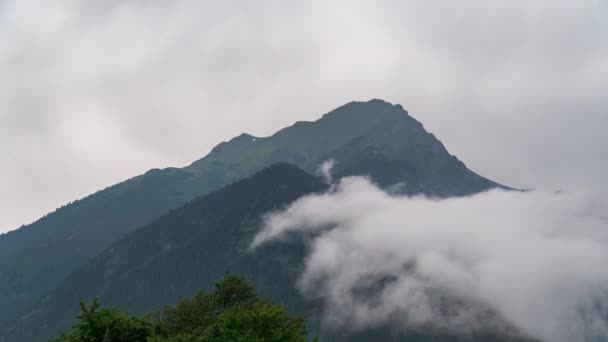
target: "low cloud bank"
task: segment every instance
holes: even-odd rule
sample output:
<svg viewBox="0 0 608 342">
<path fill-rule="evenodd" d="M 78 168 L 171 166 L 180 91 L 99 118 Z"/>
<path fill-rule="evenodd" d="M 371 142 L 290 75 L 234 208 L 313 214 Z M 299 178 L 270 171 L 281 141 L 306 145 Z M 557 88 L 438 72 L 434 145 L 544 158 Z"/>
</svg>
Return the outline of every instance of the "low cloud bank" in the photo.
<svg viewBox="0 0 608 342">
<path fill-rule="evenodd" d="M 298 285 L 303 294 L 322 299 L 325 305 L 325 321 L 332 326 L 346 325 L 355 329 L 373 327 L 388 323 L 397 323 L 406 328 L 435 327 L 466 331 L 490 325 L 494 328 L 512 327 L 525 334 L 550 342 L 607 340 L 608 336 L 608 222 L 602 216 L 606 207 L 588 195 L 543 192 L 539 191 L 525 193 L 496 190 L 469 197 L 440 200 L 421 197 L 406 198 L 388 194 L 363 177 L 349 177 L 341 180 L 326 193 L 302 197 L 285 210 L 268 215 L 263 228 L 253 241 L 252 248 L 295 234 L 305 235 L 310 240 L 310 250 Z"/>
</svg>

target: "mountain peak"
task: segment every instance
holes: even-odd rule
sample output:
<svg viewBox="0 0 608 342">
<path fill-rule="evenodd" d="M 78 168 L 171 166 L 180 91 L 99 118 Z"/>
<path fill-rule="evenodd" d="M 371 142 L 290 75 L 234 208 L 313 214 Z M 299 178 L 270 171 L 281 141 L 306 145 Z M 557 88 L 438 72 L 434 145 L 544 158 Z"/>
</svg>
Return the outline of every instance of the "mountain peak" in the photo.
<svg viewBox="0 0 608 342">
<path fill-rule="evenodd" d="M 207 171 L 214 165 L 241 174 L 261 169 L 267 165 L 278 162 L 289 162 L 312 174 L 325 160 L 333 159 L 337 162 L 335 170 L 337 176 L 358 175 L 367 175 L 382 186 L 403 182 L 408 184 L 407 193 L 413 194 L 420 193 L 438 196 L 464 195 L 485 190 L 499 185 L 472 172 L 454 156 L 450 155 L 445 146 L 418 121 L 409 115 L 403 106 L 376 98 L 368 101 L 355 101 L 347 103 L 325 114 L 319 119 L 312 122 L 300 121 L 275 133 L 271 137 L 259 138 L 244 134 L 215 147 L 210 154 L 190 165 L 187 169 L 198 174 L 202 170 Z"/>
<path fill-rule="evenodd" d="M 160 215 L 189 201 L 256 173 L 277 162 L 290 163 L 309 173 L 314 173 L 325 160 L 335 160 L 334 178 L 355 175 L 366 175 L 383 188 L 401 183 L 404 194 L 423 194 L 442 197 L 467 195 L 501 186 L 476 174 L 450 154 L 440 142 L 400 106 L 383 100 L 375 99 L 366 102 L 351 102 L 335 109 L 313 122 L 299 122 L 268 137 L 260 138 L 244 133 L 215 147 L 207 156 L 182 169 L 154 170 L 103 190 L 64 207 L 32 224 L 0 237 L 0 260 L 14 260 L 14 263 L 0 263 L 0 275 L 7 275 L 0 283 L 0 326 L 16 317 L 45 293 L 58 285 L 63 278 L 118 239 Z M 31 253 L 31 245 L 37 245 L 35 257 Z M 273 180 L 273 171 L 263 173 Z M 290 172 L 276 172 L 284 175 Z"/>
<path fill-rule="evenodd" d="M 409 115 L 408 111 L 400 104 L 393 104 L 387 101 L 379 99 L 374 99 L 367 101 L 353 101 L 345 104 L 327 113 L 314 123 L 323 122 L 329 125 L 333 125 L 337 129 L 339 125 L 341 129 L 348 129 L 352 127 L 358 130 L 372 128 L 381 123 L 400 121 L 415 129 L 424 129 L 422 124 Z"/>
<path fill-rule="evenodd" d="M 382 99 L 376 98 L 366 101 L 352 101 L 341 107 L 349 106 L 362 107 L 380 109 L 389 110 L 391 109 L 397 111 L 403 112 L 407 115 L 409 115 L 408 111 L 404 109 L 404 107 L 400 104 L 394 104 L 388 101 Z M 374 113 L 369 113 L 372 114 Z"/>
<path fill-rule="evenodd" d="M 368 111 L 367 115 L 375 115 L 387 112 L 397 111 L 410 115 L 404 108 L 401 104 L 395 104 L 381 99 L 375 98 L 367 101 L 352 101 L 345 104 L 326 114 L 326 115 L 338 111 L 357 109 L 363 110 L 364 109 Z"/>
</svg>

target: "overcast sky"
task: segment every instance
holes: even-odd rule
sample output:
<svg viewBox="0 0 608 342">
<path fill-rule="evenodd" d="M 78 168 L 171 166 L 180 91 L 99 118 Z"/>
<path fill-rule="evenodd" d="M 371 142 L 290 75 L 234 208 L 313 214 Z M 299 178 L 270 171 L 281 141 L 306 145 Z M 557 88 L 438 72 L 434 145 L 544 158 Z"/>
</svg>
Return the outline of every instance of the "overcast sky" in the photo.
<svg viewBox="0 0 608 342">
<path fill-rule="evenodd" d="M 348 101 L 381 98 L 403 106 L 472 169 L 485 176 L 511 186 L 553 189 L 583 188 L 608 189 L 608 137 L 608 0 L 416 1 L 246 1 L 60 0 L 54 1 L 0 0 L 0 231 L 12 230 L 63 204 L 154 167 L 183 166 L 205 155 L 213 146 L 244 131 L 261 137 L 299 120 L 313 120 Z"/>
</svg>

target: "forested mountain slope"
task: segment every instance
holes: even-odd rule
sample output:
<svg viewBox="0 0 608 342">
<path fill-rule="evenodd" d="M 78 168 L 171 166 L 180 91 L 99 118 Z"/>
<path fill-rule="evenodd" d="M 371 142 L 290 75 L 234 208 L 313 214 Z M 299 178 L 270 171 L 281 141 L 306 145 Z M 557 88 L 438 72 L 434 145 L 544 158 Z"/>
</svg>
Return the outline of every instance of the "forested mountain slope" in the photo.
<svg viewBox="0 0 608 342">
<path fill-rule="evenodd" d="M 97 297 L 106 305 L 118 305 L 134 314 L 142 314 L 176 302 L 179 298 L 192 296 L 199 289 L 208 289 L 227 272 L 244 275 L 259 287 L 262 294 L 281 299 L 278 303 L 293 309 L 291 301 L 297 298 L 293 282 L 303 250 L 285 247 L 284 254 L 278 251 L 253 255 L 247 250 L 252 237 L 259 226 L 261 215 L 268 211 L 286 204 L 307 193 L 324 190 L 326 186 L 322 181 L 288 164 L 279 164 L 268 168 L 248 179 L 242 180 L 184 205 L 153 222 L 129 234 L 65 279 L 56 290 L 52 291 L 20 319 L 16 327 L 10 326 L 7 341 L 45 341 L 58 333 L 59 329 L 68 329 L 79 310 L 77 303 L 81 300 L 90 301 Z"/>
<path fill-rule="evenodd" d="M 53 336 L 61 329 L 69 328 L 78 312 L 77 301 L 98 298 L 105 304 L 116 305 L 134 314 L 141 314 L 154 310 L 158 310 L 182 297 L 192 296 L 199 288 L 208 289 L 227 272 L 243 275 L 257 287 L 262 295 L 285 307 L 288 312 L 308 317 L 310 333 L 320 335 L 324 341 L 474 341 L 520 341 L 516 338 L 495 336 L 492 332 L 480 332 L 475 336 L 460 336 L 432 330 L 401 332 L 389 328 L 345 336 L 322 331 L 319 320 L 322 308 L 317 303 L 305 301 L 294 287 L 306 252 L 306 242 L 296 235 L 280 244 L 272 244 L 252 252 L 248 248 L 260 225 L 263 214 L 283 207 L 302 195 L 327 189 L 327 184 L 289 164 L 276 164 L 247 179 L 237 182 L 222 189 L 188 203 L 123 238 L 68 277 L 58 288 L 47 295 L 14 325 L 7 329 L 10 333 L 4 341 L 44 341 Z"/>
<path fill-rule="evenodd" d="M 438 139 L 429 133 L 399 105 L 395 105 L 379 100 L 367 102 L 351 102 L 328 113 L 315 122 L 299 122 L 278 132 L 270 137 L 258 138 L 245 134 L 217 146 L 205 157 L 184 168 L 155 169 L 63 207 L 31 224 L 0 237 L 0 325 L 14 320 L 48 291 L 56 287 L 67 275 L 128 233 L 192 199 L 218 189 L 227 184 L 247 176 L 275 162 L 289 162 L 311 173 L 325 160 L 332 158 L 336 161 L 335 176 L 367 174 L 381 185 L 406 184 L 401 189 L 406 193 L 424 193 L 439 196 L 455 196 L 471 194 L 499 185 L 472 172 L 455 157 L 450 155 Z"/>
</svg>

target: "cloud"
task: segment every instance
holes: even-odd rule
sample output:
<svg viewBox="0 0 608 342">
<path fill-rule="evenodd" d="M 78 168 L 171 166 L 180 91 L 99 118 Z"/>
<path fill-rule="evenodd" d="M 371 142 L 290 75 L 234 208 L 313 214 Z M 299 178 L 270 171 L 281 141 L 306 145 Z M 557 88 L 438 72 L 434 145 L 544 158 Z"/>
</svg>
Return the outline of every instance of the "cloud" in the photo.
<svg viewBox="0 0 608 342">
<path fill-rule="evenodd" d="M 539 187 L 596 186 L 608 169 L 608 146 L 605 133 L 608 121 L 605 91 L 608 85 L 608 9 L 604 0 L 559 0 L 547 2 L 519 0 L 498 3 L 481 0 L 468 0 L 452 3 L 441 1 L 319 1 L 293 2 L 271 1 L 226 1 L 219 3 L 192 0 L 158 1 L 59 0 L 51 3 L 34 0 L 0 0 L 0 182 L 0 231 L 13 228 L 71 200 L 153 168 L 188 164 L 206 153 L 219 142 L 246 132 L 261 137 L 299 120 L 312 120 L 348 101 L 381 98 L 401 104 L 444 142 L 449 150 L 481 174 L 505 184 L 522 188 Z"/>
<path fill-rule="evenodd" d="M 421 197 L 399 197 L 386 193 L 362 177 L 343 178 L 330 192 L 303 197 L 284 210 L 268 215 L 263 228 L 253 241 L 252 247 L 274 243 L 291 234 L 303 235 L 310 240 L 310 249 L 298 285 L 303 294 L 323 300 L 327 324 L 357 329 L 377 326 L 384 323 L 396 323 L 405 328 L 431 326 L 464 332 L 486 326 L 507 331 L 512 327 L 525 334 L 551 342 L 592 341 L 608 339 L 608 271 L 605 266 L 608 255 L 608 221 L 600 216 L 608 207 L 593 196 L 582 193 L 558 193 L 538 191 L 524 193 L 495 190 L 469 197 L 438 200 Z"/>
<path fill-rule="evenodd" d="M 321 175 L 326 183 L 331 184 L 333 183 L 332 173 L 331 172 L 334 166 L 335 162 L 332 158 L 322 163 L 318 171 Z"/>
</svg>

